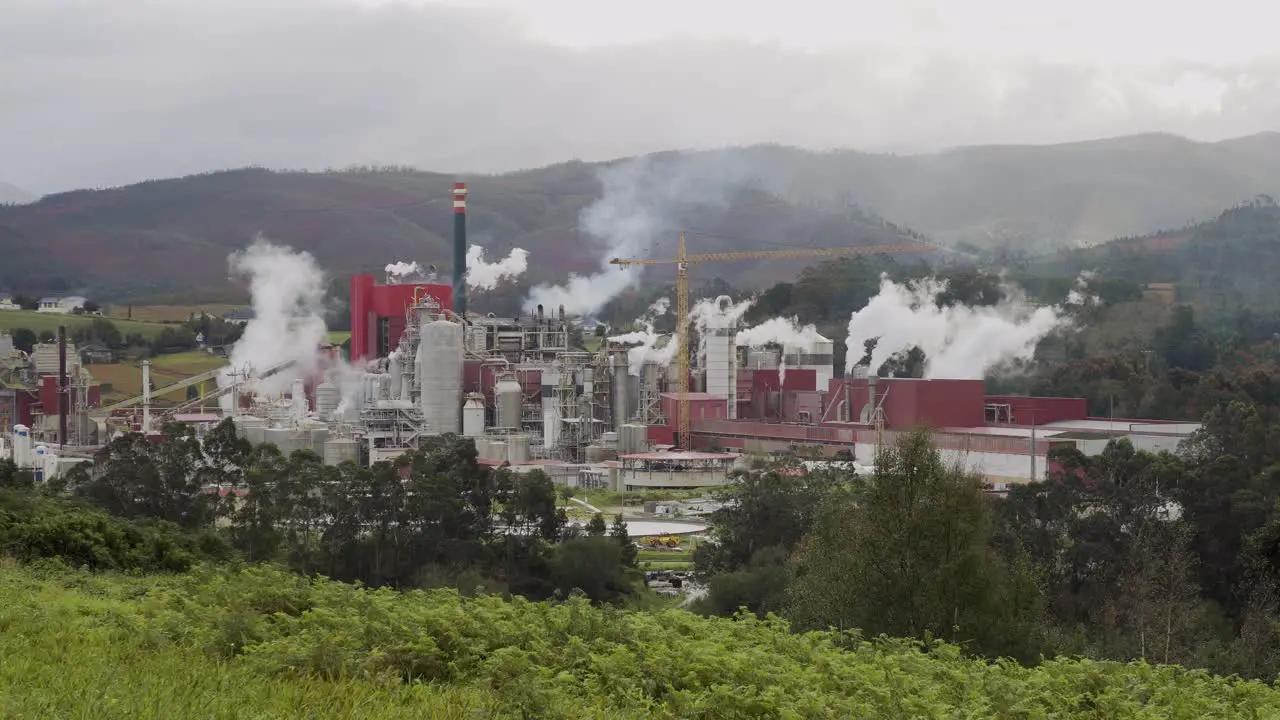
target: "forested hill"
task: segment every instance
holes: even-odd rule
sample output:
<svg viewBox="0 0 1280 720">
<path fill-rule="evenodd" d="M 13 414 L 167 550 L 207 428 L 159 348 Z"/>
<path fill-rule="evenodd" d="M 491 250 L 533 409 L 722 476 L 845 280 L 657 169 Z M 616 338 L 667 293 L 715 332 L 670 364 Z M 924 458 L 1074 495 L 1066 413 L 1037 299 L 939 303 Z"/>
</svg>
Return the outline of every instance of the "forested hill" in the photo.
<svg viewBox="0 0 1280 720">
<path fill-rule="evenodd" d="M 152 182 L 106 191 L 80 191 L 48 196 L 31 205 L 0 208 L 0 251 L 7 259 L 0 271 L 0 285 L 15 291 L 52 292 L 75 288 L 106 300 L 175 294 L 213 296 L 228 290 L 226 257 L 259 233 L 313 253 L 333 276 L 377 269 L 397 260 L 417 260 L 448 268 L 451 252 L 453 175 L 391 169 L 306 173 L 246 169 Z M 597 166 L 573 163 L 505 176 L 469 178 L 469 239 L 486 247 L 492 258 L 519 247 L 530 251 L 530 270 L 523 282 L 562 281 L 570 272 L 597 272 L 609 252 L 578 226 L 582 211 L 600 197 L 602 189 Z M 781 246 L 822 246 L 890 242 L 904 232 L 861 210 L 817 211 L 780 200 L 756 184 L 739 181 L 704 197 L 696 191 L 687 200 L 674 192 L 653 188 L 654 178 L 644 178 L 639 193 L 657 193 L 662 223 L 703 233 L 692 244 L 698 252 Z M 804 263 L 750 263 L 734 270 L 739 277 L 761 284 L 794 274 Z M 662 237 L 651 252 L 674 254 L 674 229 L 664 247 Z"/>
<path fill-rule="evenodd" d="M 819 153 L 775 146 L 649 156 L 651 166 L 697 164 L 717 171 L 695 182 L 675 171 L 639 179 L 636 194 L 664 194 L 659 224 L 704 233 L 692 243 L 697 252 L 749 247 L 827 246 L 885 241 L 900 234 L 881 217 L 945 243 L 1013 247 L 1031 251 L 1093 243 L 1189 224 L 1260 192 L 1280 195 L 1280 133 L 1206 144 L 1159 134 L 1049 146 L 974 147 L 914 157 L 845 152 Z M 245 169 L 143 183 L 118 189 L 61 193 L 24 206 L 0 207 L 0 288 L 33 292 L 79 290 L 110 301 L 181 294 L 188 299 L 211 299 L 228 291 L 225 256 L 259 232 L 312 252 L 336 276 L 408 258 L 447 266 L 452 174 L 389 168 L 364 168 L 338 172 L 306 173 Z M 601 195 L 601 164 L 570 163 L 496 176 L 469 177 L 472 238 L 499 254 L 519 246 L 531 251 L 529 281 L 561 279 L 569 272 L 594 271 L 605 254 L 579 226 L 582 211 Z M 806 262 L 746 264 L 723 270 L 738 284 L 761 286 L 791 278 Z M 664 231 L 652 252 L 659 255 L 670 248 Z M 722 195 L 709 203 L 701 194 Z"/>
<path fill-rule="evenodd" d="M 30 202 L 36 198 L 20 188 L 0 180 L 0 204 L 13 204 Z"/>
</svg>

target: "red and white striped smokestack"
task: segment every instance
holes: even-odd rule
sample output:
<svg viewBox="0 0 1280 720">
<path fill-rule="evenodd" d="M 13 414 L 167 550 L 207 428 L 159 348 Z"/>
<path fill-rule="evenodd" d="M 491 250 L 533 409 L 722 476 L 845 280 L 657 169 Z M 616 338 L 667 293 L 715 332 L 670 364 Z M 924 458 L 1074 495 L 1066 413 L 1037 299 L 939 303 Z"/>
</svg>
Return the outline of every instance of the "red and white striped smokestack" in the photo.
<svg viewBox="0 0 1280 720">
<path fill-rule="evenodd" d="M 453 270 L 453 311 L 465 319 L 468 303 L 466 277 L 467 273 L 466 258 L 467 249 L 466 238 L 466 199 L 467 191 L 466 184 L 462 182 L 455 182 L 453 188 L 454 226 Z"/>
</svg>

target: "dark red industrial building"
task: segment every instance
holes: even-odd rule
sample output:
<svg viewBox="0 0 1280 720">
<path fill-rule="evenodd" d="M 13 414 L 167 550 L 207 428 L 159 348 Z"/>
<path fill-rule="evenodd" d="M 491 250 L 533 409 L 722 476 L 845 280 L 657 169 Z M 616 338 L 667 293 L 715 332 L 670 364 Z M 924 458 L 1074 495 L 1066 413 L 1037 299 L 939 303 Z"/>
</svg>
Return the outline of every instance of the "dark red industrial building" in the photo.
<svg viewBox="0 0 1280 720">
<path fill-rule="evenodd" d="M 407 309 L 426 296 L 431 297 L 445 310 L 453 310 L 453 290 L 452 285 L 430 282 L 378 285 L 373 274 L 352 275 L 350 296 L 351 310 L 351 327 L 350 360 L 354 362 L 387 356 L 396 347 L 405 328 Z"/>
</svg>

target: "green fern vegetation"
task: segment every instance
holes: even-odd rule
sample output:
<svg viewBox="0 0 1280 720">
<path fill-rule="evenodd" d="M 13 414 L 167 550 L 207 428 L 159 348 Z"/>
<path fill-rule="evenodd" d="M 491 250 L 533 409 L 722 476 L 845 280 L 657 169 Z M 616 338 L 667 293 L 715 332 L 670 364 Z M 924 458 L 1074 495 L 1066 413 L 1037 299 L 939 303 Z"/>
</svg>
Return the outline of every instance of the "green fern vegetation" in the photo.
<svg viewBox="0 0 1280 720">
<path fill-rule="evenodd" d="M 597 608 L 581 597 L 554 604 L 486 597 L 464 598 L 454 591 L 374 590 L 322 579 L 308 580 L 273 567 L 199 568 L 185 574 L 145 578 L 91 573 L 48 562 L 24 568 L 8 563 L 0 574 L 0 715 L 11 718 L 84 717 L 582 718 L 1017 717 L 1263 717 L 1280 710 L 1280 693 L 1262 683 L 1214 677 L 1173 667 L 1071 660 L 1050 661 L 1034 668 L 967 658 L 953 645 L 881 639 L 873 641 L 831 632 L 794 633 L 780 620 L 702 618 L 681 610 L 638 612 Z"/>
</svg>

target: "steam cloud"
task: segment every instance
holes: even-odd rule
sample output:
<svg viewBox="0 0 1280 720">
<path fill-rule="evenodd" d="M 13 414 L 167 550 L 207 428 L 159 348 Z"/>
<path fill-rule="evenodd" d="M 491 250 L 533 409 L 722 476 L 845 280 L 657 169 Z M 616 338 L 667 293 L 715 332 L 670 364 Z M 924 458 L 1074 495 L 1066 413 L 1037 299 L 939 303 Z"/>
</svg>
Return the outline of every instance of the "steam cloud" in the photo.
<svg viewBox="0 0 1280 720">
<path fill-rule="evenodd" d="M 636 346 L 628 349 L 628 371 L 630 375 L 640 376 L 646 362 L 653 362 L 668 367 L 678 350 L 678 342 L 674 335 L 665 335 L 655 332 L 653 319 L 666 314 L 670 306 L 670 299 L 660 298 L 650 305 L 646 313 L 635 321 L 642 329 L 619 335 L 607 337 L 607 341 L 612 343 Z M 665 337 L 666 343 L 660 345 Z"/>
<path fill-rule="evenodd" d="M 421 275 L 421 268 L 417 262 L 406 262 L 401 261 L 389 264 L 385 268 L 385 272 L 395 277 L 404 277 L 417 275 Z"/>
<path fill-rule="evenodd" d="M 467 283 L 470 288 L 480 290 L 491 290 L 504 280 L 512 280 L 527 271 L 527 260 L 529 253 L 525 250 L 518 248 L 513 249 L 507 257 L 494 263 L 485 262 L 485 249 L 478 245 L 470 245 L 467 255 Z"/>
<path fill-rule="evenodd" d="M 221 386 L 233 381 L 229 374 L 246 370 L 256 374 L 290 361 L 295 362 L 291 368 L 257 382 L 257 391 L 268 394 L 283 392 L 296 379 L 312 375 L 318 368 L 318 347 L 326 338 L 327 329 L 324 319 L 325 275 L 311 254 L 271 243 L 259 234 L 249 247 L 228 257 L 231 274 L 249 278 L 254 317 L 246 326 L 242 337 L 233 347 L 228 371 L 218 379 Z M 225 395 L 222 404 L 225 410 L 231 411 L 231 398 Z"/>
<path fill-rule="evenodd" d="M 647 257 L 657 242 L 663 239 L 675 240 L 679 208 L 692 204 L 724 206 L 729 189 L 747 178 L 745 170 L 726 153 L 712 153 L 661 159 L 640 157 L 606 167 L 598 174 L 604 190 L 602 197 L 583 211 L 579 219 L 579 229 L 598 239 L 603 247 L 599 272 L 588 275 L 571 275 L 564 285 L 540 285 L 533 288 L 526 306 L 564 307 L 569 314 L 594 314 L 615 297 L 638 282 L 641 270 L 636 266 L 613 266 L 609 259 Z M 669 254 L 674 255 L 674 242 L 670 242 Z"/>
<path fill-rule="evenodd" d="M 918 346 L 926 355 L 925 378 L 981 379 L 992 369 L 1013 361 L 1030 359 L 1040 339 L 1069 322 L 1064 306 L 1088 301 L 1083 289 L 1087 278 L 1083 275 L 1063 306 L 1033 306 L 1018 289 L 1005 287 L 1006 298 L 996 305 L 974 307 L 962 306 L 938 307 L 935 300 L 948 287 L 945 281 L 932 278 L 899 284 L 883 276 L 879 292 L 865 307 L 853 314 L 848 326 L 846 372 L 851 370 L 865 354 L 865 341 L 878 339 L 869 364 L 873 372 L 894 355 Z"/>
<path fill-rule="evenodd" d="M 773 343 L 781 345 L 784 351 L 780 354 L 778 370 L 780 383 L 785 381 L 786 367 L 786 350 L 808 351 L 815 343 L 830 341 L 817 332 L 815 325 L 810 324 L 801 326 L 795 318 L 775 317 L 738 333 L 735 338 L 735 345 L 757 348 Z"/>
</svg>

